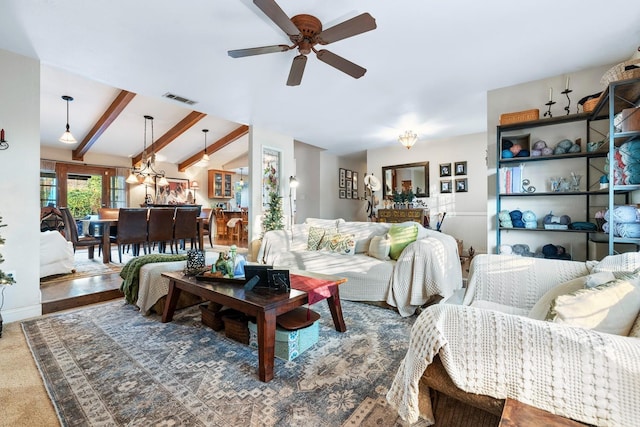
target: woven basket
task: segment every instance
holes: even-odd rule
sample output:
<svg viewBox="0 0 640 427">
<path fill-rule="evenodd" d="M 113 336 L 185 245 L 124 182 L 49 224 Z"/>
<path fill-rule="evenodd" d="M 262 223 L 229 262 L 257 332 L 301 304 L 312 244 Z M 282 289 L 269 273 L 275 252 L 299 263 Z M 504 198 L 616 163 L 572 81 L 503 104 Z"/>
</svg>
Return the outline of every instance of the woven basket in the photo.
<svg viewBox="0 0 640 427">
<path fill-rule="evenodd" d="M 628 60 L 616 65 L 608 70 L 601 79 L 602 86 L 607 87 L 611 83 L 616 81 L 629 79 L 636 78 L 640 78 L 640 68 L 637 68 L 630 70 L 625 71 L 625 67 L 629 65 L 636 65 L 640 66 L 640 58 Z"/>
<path fill-rule="evenodd" d="M 598 103 L 600 101 L 600 97 L 596 97 L 588 100 L 583 104 L 583 111 L 586 113 L 593 111 L 595 107 Z"/>
<path fill-rule="evenodd" d="M 523 122 L 537 120 L 539 119 L 539 109 L 533 109 L 517 112 L 501 114 L 500 119 L 500 125 L 507 125 L 509 124 Z"/>
<path fill-rule="evenodd" d="M 225 333 L 226 337 L 227 337 L 244 344 L 249 344 L 249 338 L 248 319 L 245 315 L 241 314 L 233 313 L 234 314 L 224 315 L 222 318 L 224 325 Z"/>
</svg>

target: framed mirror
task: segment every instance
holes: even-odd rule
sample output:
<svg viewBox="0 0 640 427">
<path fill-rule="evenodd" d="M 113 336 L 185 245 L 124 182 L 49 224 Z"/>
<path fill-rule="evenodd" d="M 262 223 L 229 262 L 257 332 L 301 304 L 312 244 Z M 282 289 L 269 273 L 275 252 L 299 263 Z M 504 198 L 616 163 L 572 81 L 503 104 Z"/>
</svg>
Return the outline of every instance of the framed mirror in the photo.
<svg viewBox="0 0 640 427">
<path fill-rule="evenodd" d="M 400 193 L 411 189 L 416 197 L 429 197 L 429 162 L 420 162 L 400 165 L 386 166 L 382 168 L 382 174 L 383 194 L 384 198 L 389 199 L 393 197 L 394 190 Z"/>
</svg>

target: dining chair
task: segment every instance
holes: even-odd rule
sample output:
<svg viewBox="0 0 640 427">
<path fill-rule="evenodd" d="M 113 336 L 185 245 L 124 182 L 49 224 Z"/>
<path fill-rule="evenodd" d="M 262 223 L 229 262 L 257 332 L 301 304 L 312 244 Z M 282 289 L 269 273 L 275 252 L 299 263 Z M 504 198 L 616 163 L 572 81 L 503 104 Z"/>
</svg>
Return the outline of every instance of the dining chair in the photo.
<svg viewBox="0 0 640 427">
<path fill-rule="evenodd" d="M 214 209 L 208 208 L 203 208 L 201 211 L 200 217 L 206 218 L 202 224 L 203 238 L 208 235 L 209 242 L 211 247 L 213 247 L 212 238 L 213 231 L 215 227 L 215 213 Z"/>
<path fill-rule="evenodd" d="M 216 208 L 215 211 L 216 234 L 218 238 L 227 238 L 227 219 L 222 208 Z"/>
<path fill-rule="evenodd" d="M 94 259 L 94 250 L 96 246 L 100 247 L 102 240 L 99 238 L 92 236 L 79 236 L 77 224 L 70 211 L 67 207 L 61 207 L 59 209 L 62 215 L 62 219 L 64 223 L 65 238 L 72 243 L 75 252 L 77 247 L 88 247 L 88 259 Z"/>
<path fill-rule="evenodd" d="M 149 247 L 149 251 L 151 252 L 157 242 L 158 246 L 158 252 L 163 254 L 166 250 L 166 242 L 169 242 L 171 251 L 173 254 L 173 247 L 172 243 L 173 239 L 173 225 L 176 208 L 149 208 L 148 225 L 148 235 L 147 240 Z"/>
<path fill-rule="evenodd" d="M 146 242 L 147 244 L 147 224 L 148 208 L 120 208 L 118 218 L 118 228 L 116 237 L 110 241 L 118 245 L 119 262 L 122 263 L 122 246 L 131 243 L 134 256 L 138 256 L 140 251 L 140 246 L 142 245 L 144 253 L 147 253 Z"/>
<path fill-rule="evenodd" d="M 175 218 L 173 229 L 173 244 L 175 247 L 176 253 L 179 253 L 179 248 L 178 243 L 183 242 L 179 245 L 184 249 L 185 248 L 184 241 L 189 239 L 191 244 L 192 249 L 197 248 L 198 234 L 197 218 L 199 210 L 198 208 L 184 207 L 176 207 Z"/>
<path fill-rule="evenodd" d="M 242 231 L 241 240 L 247 240 L 248 242 L 248 222 L 249 224 L 248 215 L 248 207 L 242 207 L 241 209 L 242 225 Z"/>
</svg>

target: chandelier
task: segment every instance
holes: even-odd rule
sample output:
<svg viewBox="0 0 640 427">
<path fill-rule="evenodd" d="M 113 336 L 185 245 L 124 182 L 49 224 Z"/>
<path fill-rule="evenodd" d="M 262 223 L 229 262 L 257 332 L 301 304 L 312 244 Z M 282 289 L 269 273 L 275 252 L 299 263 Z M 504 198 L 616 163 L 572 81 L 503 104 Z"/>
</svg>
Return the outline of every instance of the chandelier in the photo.
<svg viewBox="0 0 640 427">
<path fill-rule="evenodd" d="M 141 179 L 145 185 L 153 185 L 158 180 L 157 185 L 162 186 L 170 185 L 165 177 L 165 172 L 161 170 L 156 172 L 155 167 L 155 154 L 153 151 L 153 117 L 151 116 L 145 115 L 144 136 L 142 158 L 141 160 L 142 166 L 132 168 L 126 182 L 132 184 L 140 183 Z M 150 122 L 151 132 L 151 145 L 150 143 L 151 154 L 148 156 L 147 149 L 147 122 Z"/>
<path fill-rule="evenodd" d="M 400 143 L 408 149 L 409 149 L 414 145 L 417 140 L 417 136 L 418 135 L 413 132 L 408 130 L 404 134 L 400 135 L 398 139 Z"/>
</svg>

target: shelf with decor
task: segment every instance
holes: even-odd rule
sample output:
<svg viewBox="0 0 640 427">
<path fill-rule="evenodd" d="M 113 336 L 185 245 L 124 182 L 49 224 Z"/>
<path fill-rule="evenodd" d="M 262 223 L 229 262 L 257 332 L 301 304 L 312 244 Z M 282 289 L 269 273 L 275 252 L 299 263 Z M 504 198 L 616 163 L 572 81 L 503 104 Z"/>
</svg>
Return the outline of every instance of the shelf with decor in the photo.
<svg viewBox="0 0 640 427">
<path fill-rule="evenodd" d="M 603 203 L 608 194 L 608 190 L 598 188 L 598 179 L 602 174 L 607 152 L 595 150 L 587 151 L 587 145 L 581 141 L 589 141 L 590 134 L 589 123 L 591 113 L 580 113 L 497 126 L 496 212 L 496 251 L 500 252 L 502 245 L 528 244 L 531 252 L 539 252 L 546 243 L 572 247 L 571 254 L 573 259 L 587 259 L 589 236 L 597 232 L 597 226 L 593 220 L 594 229 L 578 230 L 567 228 L 544 228 L 543 218 L 552 213 L 560 215 L 570 212 L 571 222 L 588 222 L 595 214 L 594 208 L 596 199 Z M 535 213 L 536 228 L 501 226 L 499 212 L 516 210 Z M 506 157 L 504 141 L 521 144 L 528 155 L 523 157 L 519 151 L 515 157 Z M 509 189 L 505 188 L 505 170 L 512 172 L 519 169 L 516 179 Z M 565 140 L 570 149 L 580 151 L 553 154 L 554 146 Z M 556 176 L 564 178 L 556 180 L 569 188 L 552 188 L 552 178 Z M 540 145 L 539 140 L 546 150 L 533 155 L 532 150 Z M 572 173 L 577 182 L 571 183 Z M 529 183 L 523 187 L 522 182 Z"/>
<path fill-rule="evenodd" d="M 616 200 L 621 194 L 626 195 L 624 204 L 629 204 L 631 196 L 640 189 L 640 173 L 635 176 L 634 169 L 640 169 L 640 86 L 639 70 L 632 71 L 618 71 L 620 80 L 612 81 L 601 95 L 592 113 L 592 120 L 606 120 L 608 124 L 607 132 L 599 132 L 604 137 L 606 142 L 601 146 L 601 150 L 606 152 L 609 165 L 616 164 L 625 172 L 622 179 L 632 181 L 620 183 L 616 176 L 614 168 L 610 167 L 608 173 L 609 184 L 607 209 L 611 212 L 619 204 Z M 608 255 L 619 252 L 615 244 L 631 244 L 636 250 L 640 249 L 640 224 L 630 222 L 632 229 L 624 231 L 632 236 L 623 236 L 617 235 L 620 228 L 628 225 L 616 220 L 615 215 L 609 215 L 609 232 L 603 236 L 594 236 L 591 241 L 608 244 Z M 616 151 L 621 149 L 625 152 L 617 159 Z M 632 152 L 639 149 L 639 156 L 635 159 Z"/>
</svg>

